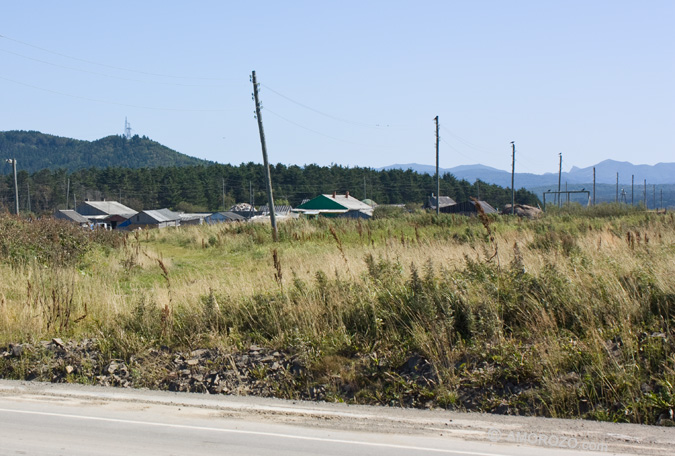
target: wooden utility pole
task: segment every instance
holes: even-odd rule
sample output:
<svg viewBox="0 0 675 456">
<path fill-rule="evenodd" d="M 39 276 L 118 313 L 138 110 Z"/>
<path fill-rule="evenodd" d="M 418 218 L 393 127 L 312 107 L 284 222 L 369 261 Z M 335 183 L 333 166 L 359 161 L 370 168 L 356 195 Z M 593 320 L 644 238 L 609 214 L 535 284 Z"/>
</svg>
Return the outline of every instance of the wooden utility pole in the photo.
<svg viewBox="0 0 675 456">
<path fill-rule="evenodd" d="M 227 211 L 226 205 L 226 201 L 225 184 L 225 180 L 226 179 L 222 178 L 222 188 L 223 206 L 223 211 Z"/>
<path fill-rule="evenodd" d="M 28 179 L 26 182 L 27 188 L 27 209 L 28 213 L 30 213 L 32 212 L 30 196 L 30 187 Z"/>
<path fill-rule="evenodd" d="M 15 158 L 13 159 L 6 159 L 6 162 L 13 165 L 14 182 L 15 194 L 15 214 L 18 215 L 19 213 L 18 186 L 17 185 L 17 171 L 16 164 L 17 162 Z"/>
<path fill-rule="evenodd" d="M 68 178 L 67 183 L 66 200 L 66 208 L 68 211 L 69 207 L 69 198 L 70 182 L 70 178 Z"/>
<path fill-rule="evenodd" d="M 592 205 L 595 206 L 596 204 L 596 170 L 594 166 L 593 169 L 593 192 Z"/>
<path fill-rule="evenodd" d="M 514 141 L 511 141 L 512 149 L 512 168 L 511 185 L 512 193 L 511 210 L 511 214 L 514 215 L 515 213 L 515 190 L 514 186 L 515 172 L 515 145 Z"/>
<path fill-rule="evenodd" d="M 252 75 L 251 80 L 253 84 L 254 92 L 254 97 L 256 112 L 256 116 L 258 124 L 262 150 L 265 171 L 268 200 L 273 238 L 275 242 L 278 240 L 278 234 L 275 213 L 270 171 L 269 167 L 266 144 L 261 114 L 261 105 L 258 92 L 259 84 L 257 83 L 255 71 L 252 71 Z"/>
<path fill-rule="evenodd" d="M 436 198 L 436 212 L 438 216 L 440 213 L 440 184 L 439 161 L 439 143 L 440 139 L 439 134 L 439 118 L 437 115 L 434 120 L 435 120 L 436 130 L 436 177 L 437 181 Z"/>
<path fill-rule="evenodd" d="M 562 159 L 562 153 L 559 153 L 559 170 L 558 189 L 558 196 L 557 194 L 558 202 L 558 207 L 560 207 L 560 199 L 561 183 L 561 179 Z"/>
</svg>

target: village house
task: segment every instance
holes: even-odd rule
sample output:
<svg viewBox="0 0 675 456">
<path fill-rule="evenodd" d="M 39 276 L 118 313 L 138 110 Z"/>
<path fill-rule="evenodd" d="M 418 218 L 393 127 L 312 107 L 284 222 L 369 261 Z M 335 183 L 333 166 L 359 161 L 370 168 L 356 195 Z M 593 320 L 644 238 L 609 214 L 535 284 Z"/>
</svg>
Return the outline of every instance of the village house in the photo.
<svg viewBox="0 0 675 456">
<path fill-rule="evenodd" d="M 114 229 L 137 213 L 138 212 L 116 201 L 85 201 L 76 208 L 76 212 L 85 218 L 94 225 L 105 226 Z"/>
<path fill-rule="evenodd" d="M 432 194 L 428 199 L 426 203 L 422 208 L 436 211 L 437 203 L 440 208 L 439 211 L 443 212 L 443 208 L 457 204 L 451 197 L 447 196 L 441 196 L 437 197 Z"/>
<path fill-rule="evenodd" d="M 230 211 L 226 211 L 224 212 L 217 212 L 210 215 L 205 218 L 205 222 L 208 224 L 222 223 L 227 222 L 240 222 L 246 220 L 246 218 L 234 212 Z"/>
<path fill-rule="evenodd" d="M 323 194 L 305 202 L 292 211 L 307 217 L 317 216 L 334 217 L 363 218 L 371 218 L 373 213 L 373 208 L 369 205 L 362 202 L 352 196 L 347 191 L 343 196 L 335 193 L 331 194 Z"/>
<path fill-rule="evenodd" d="M 118 226 L 120 229 L 131 230 L 140 228 L 144 229 L 149 228 L 158 228 L 175 227 L 180 226 L 181 219 L 180 214 L 167 209 L 160 209 L 156 210 L 145 210 L 136 214 L 129 219 Z"/>
<path fill-rule="evenodd" d="M 80 226 L 85 228 L 90 226 L 90 223 L 88 219 L 84 217 L 74 210 L 59 210 L 54 213 L 54 218 L 67 221 L 78 224 Z"/>
<path fill-rule="evenodd" d="M 451 214 L 468 215 L 478 215 L 478 210 L 477 206 L 479 206 L 485 214 L 491 214 L 498 213 L 498 211 L 488 203 L 484 201 L 466 201 L 449 206 L 441 207 L 440 210 L 441 213 Z"/>
</svg>

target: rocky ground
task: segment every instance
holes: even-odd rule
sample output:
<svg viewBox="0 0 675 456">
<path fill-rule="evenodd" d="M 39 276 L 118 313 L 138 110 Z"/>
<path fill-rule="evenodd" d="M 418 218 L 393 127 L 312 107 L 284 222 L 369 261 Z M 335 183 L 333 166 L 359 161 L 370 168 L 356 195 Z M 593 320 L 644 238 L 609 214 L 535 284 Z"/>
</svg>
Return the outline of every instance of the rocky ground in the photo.
<svg viewBox="0 0 675 456">
<path fill-rule="evenodd" d="M 34 345 L 28 344 L 12 344 L 0 349 L 0 378 L 45 381 L 55 383 L 78 383 L 129 388 L 146 388 L 172 391 L 223 394 L 250 395 L 311 400 L 326 400 L 333 390 L 338 391 L 339 395 L 348 400 L 354 396 L 355 388 L 350 382 L 345 382 L 336 376 L 331 376 L 326 384 L 319 383 L 309 374 L 305 363 L 297 355 L 252 345 L 245 351 L 228 351 L 218 348 L 200 349 L 188 352 L 173 352 L 167 349 L 152 349 L 143 354 L 132 356 L 127 360 L 109 359 L 104 355 L 96 340 L 86 339 L 80 342 L 55 339 Z M 434 375 L 428 362 L 418 356 L 411 356 L 396 374 L 414 384 L 425 385 L 434 382 Z M 407 396 L 407 405 L 431 407 L 432 403 L 422 394 L 416 394 L 412 390 Z"/>
<path fill-rule="evenodd" d="M 495 366 L 479 362 L 455 390 L 444 395 L 433 368 L 427 360 L 414 353 L 401 363 L 387 363 L 372 356 L 365 356 L 352 360 L 353 373 L 344 376 L 312 365 L 298 354 L 251 345 L 245 350 L 205 348 L 184 352 L 172 351 L 165 347 L 130 356 L 126 360 L 111 358 L 97 340 L 66 341 L 57 338 L 35 344 L 12 344 L 0 349 L 0 379 L 31 380 L 55 383 L 72 383 L 129 388 L 147 388 L 155 390 L 279 398 L 425 408 L 442 408 L 466 411 L 476 411 L 507 415 L 546 416 L 536 383 L 495 381 Z M 656 425 L 675 426 L 672 408 L 659 414 Z M 569 379 L 570 387 L 577 381 L 577 377 Z"/>
</svg>

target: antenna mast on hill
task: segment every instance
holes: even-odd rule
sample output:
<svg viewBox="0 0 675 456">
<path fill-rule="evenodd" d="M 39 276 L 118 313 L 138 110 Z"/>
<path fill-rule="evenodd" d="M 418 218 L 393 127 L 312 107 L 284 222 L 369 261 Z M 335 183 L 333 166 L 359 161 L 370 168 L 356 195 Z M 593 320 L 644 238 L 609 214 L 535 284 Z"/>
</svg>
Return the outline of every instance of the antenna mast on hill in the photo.
<svg viewBox="0 0 675 456">
<path fill-rule="evenodd" d="M 127 140 L 130 140 L 131 138 L 131 129 L 130 124 L 127 120 L 127 117 L 125 117 L 125 121 L 124 136 Z"/>
</svg>

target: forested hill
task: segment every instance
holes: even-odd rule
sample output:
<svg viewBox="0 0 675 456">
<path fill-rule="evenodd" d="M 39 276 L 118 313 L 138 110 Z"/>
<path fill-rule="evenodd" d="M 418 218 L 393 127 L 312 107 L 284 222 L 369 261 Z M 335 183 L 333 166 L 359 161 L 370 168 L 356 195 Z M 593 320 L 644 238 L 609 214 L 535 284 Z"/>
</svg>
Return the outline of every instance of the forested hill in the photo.
<svg viewBox="0 0 675 456">
<path fill-rule="evenodd" d="M 0 131 L 0 158 L 16 158 L 20 169 L 30 173 L 45 169 L 66 169 L 70 171 L 86 168 L 122 167 L 127 168 L 152 168 L 162 166 L 184 166 L 209 164 L 209 162 L 182 154 L 145 137 L 135 136 L 128 140 L 121 136 L 110 136 L 94 141 L 84 141 L 50 135 L 34 131 Z M 6 166 L 0 168 L 0 173 L 7 174 L 8 170 Z"/>
<path fill-rule="evenodd" d="M 139 169 L 123 168 L 88 168 L 69 173 L 65 169 L 51 170 L 46 169 L 30 174 L 22 169 L 18 174 L 19 203 L 22 212 L 29 209 L 35 213 L 50 212 L 57 208 L 65 208 L 86 198 L 96 200 L 104 199 L 117 200 L 137 210 L 168 207 L 187 211 L 213 211 L 228 208 L 235 203 L 250 202 L 250 188 L 256 206 L 266 202 L 264 170 L 261 164 L 249 163 L 236 166 L 216 164 L 203 166 L 143 168 Z M 295 166 L 277 165 L 270 167 L 276 203 L 296 206 L 306 198 L 314 198 L 317 194 L 348 191 L 357 198 L 368 197 L 380 204 L 423 203 L 436 188 L 436 182 L 432 176 L 411 171 L 393 170 L 382 171 L 366 168 L 351 168 L 339 166 L 323 167 L 315 165 Z M 472 184 L 446 173 L 440 181 L 441 195 L 448 195 L 458 201 L 466 201 L 472 196 L 485 200 L 497 208 L 511 201 L 511 190 L 477 181 Z M 0 211 L 11 207 L 14 201 L 13 175 L 0 176 Z M 533 193 L 520 188 L 515 195 L 517 203 L 535 204 L 539 201 Z"/>
</svg>

